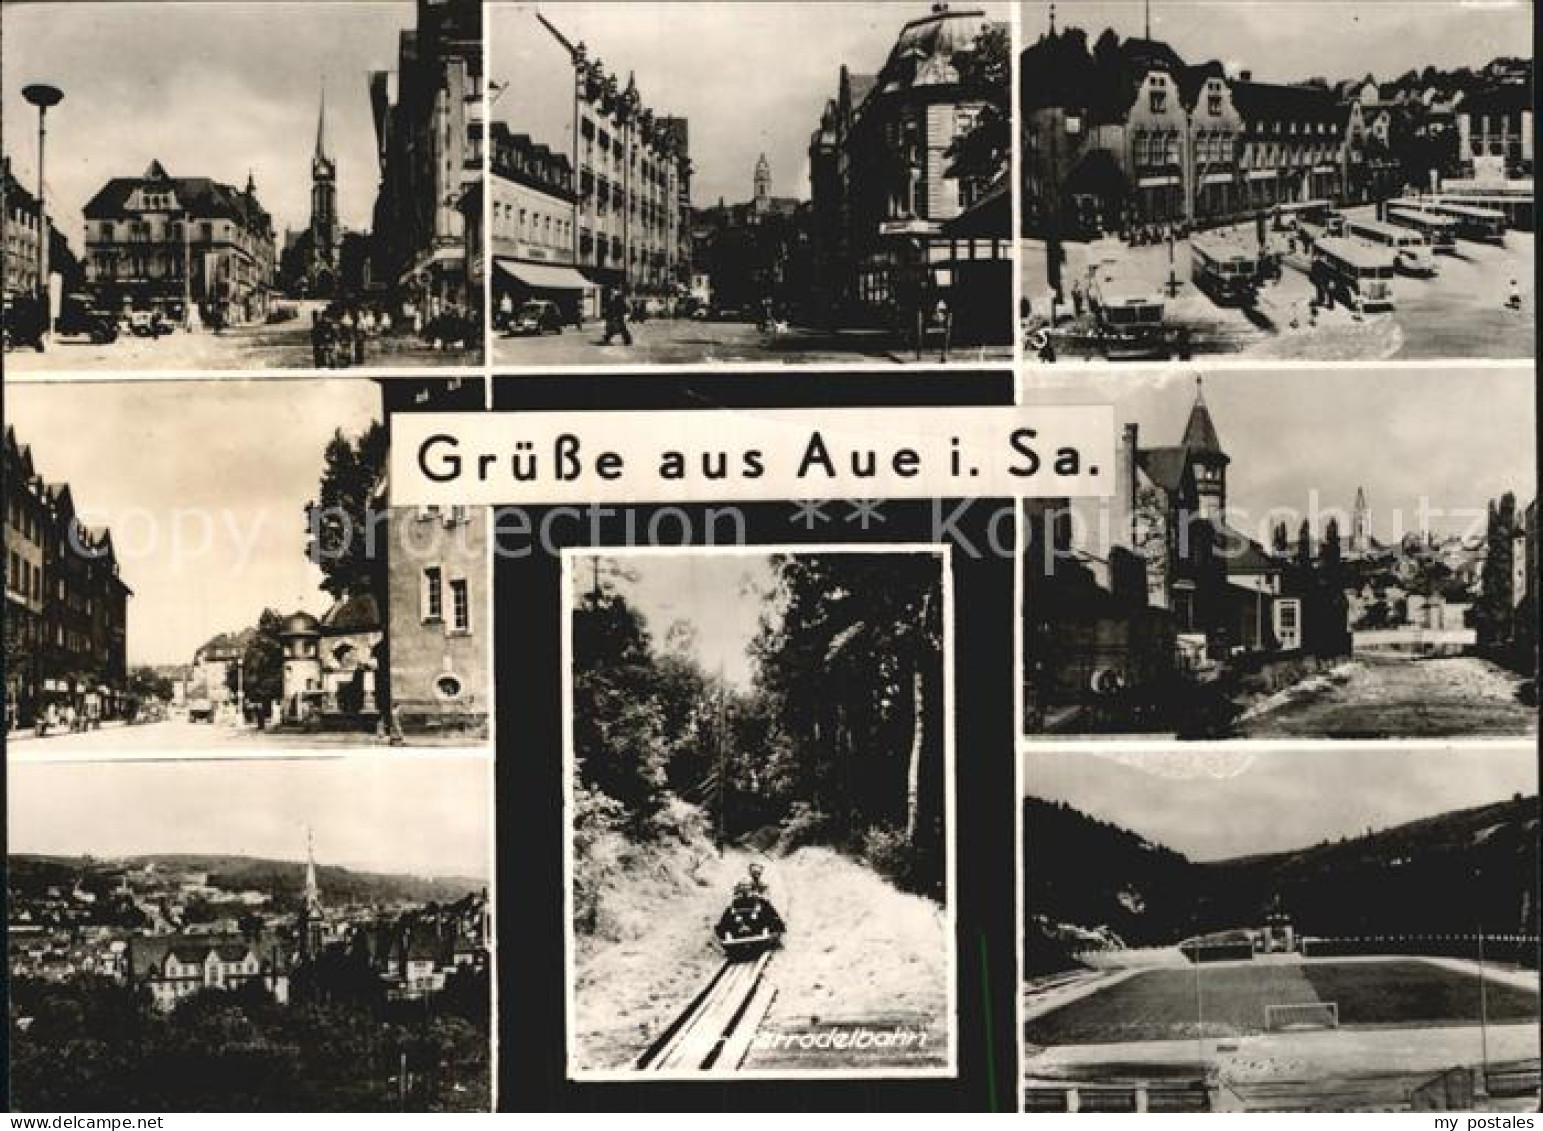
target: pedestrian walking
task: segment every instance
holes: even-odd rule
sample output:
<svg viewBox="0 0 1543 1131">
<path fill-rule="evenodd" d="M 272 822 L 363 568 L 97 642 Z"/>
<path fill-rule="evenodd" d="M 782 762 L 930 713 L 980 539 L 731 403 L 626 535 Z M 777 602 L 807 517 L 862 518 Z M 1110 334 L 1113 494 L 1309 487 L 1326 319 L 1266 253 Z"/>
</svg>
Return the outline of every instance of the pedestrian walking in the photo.
<svg viewBox="0 0 1543 1131">
<path fill-rule="evenodd" d="M 605 333 L 602 341 L 602 345 L 609 345 L 614 337 L 619 335 L 622 339 L 623 344 L 630 347 L 633 343 L 632 336 L 627 324 L 628 312 L 628 301 L 619 289 L 611 290 L 606 306 L 606 316 Z"/>
</svg>

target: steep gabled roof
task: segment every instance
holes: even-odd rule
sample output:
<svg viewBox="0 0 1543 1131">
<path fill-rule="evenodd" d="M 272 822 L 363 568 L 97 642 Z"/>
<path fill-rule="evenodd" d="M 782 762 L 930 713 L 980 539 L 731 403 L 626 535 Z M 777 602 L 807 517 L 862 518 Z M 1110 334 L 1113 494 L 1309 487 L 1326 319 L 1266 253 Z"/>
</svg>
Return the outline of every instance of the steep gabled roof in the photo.
<svg viewBox="0 0 1543 1131">
<path fill-rule="evenodd" d="M 1179 492 L 1183 486 L 1189 470 L 1189 451 L 1184 447 L 1161 447 L 1141 450 L 1137 452 L 1137 463 L 1141 470 L 1159 487 L 1171 494 Z"/>
<path fill-rule="evenodd" d="M 1192 454 L 1224 455 L 1218 435 L 1202 393 L 1198 392 L 1185 430 L 1182 442 L 1183 447 Z"/>
</svg>

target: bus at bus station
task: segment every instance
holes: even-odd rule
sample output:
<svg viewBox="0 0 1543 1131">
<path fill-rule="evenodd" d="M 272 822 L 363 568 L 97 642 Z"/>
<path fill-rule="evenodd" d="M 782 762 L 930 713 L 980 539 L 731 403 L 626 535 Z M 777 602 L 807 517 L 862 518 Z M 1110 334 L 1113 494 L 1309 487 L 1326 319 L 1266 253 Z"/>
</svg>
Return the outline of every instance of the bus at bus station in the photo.
<svg viewBox="0 0 1543 1131">
<path fill-rule="evenodd" d="M 1118 261 L 1105 261 L 1091 269 L 1088 293 L 1101 351 L 1108 360 L 1124 360 L 1166 358 L 1170 355 L 1173 336 L 1165 324 L 1166 301 L 1161 291 L 1155 290 L 1143 280 L 1129 276 Z"/>
<path fill-rule="evenodd" d="M 1319 225 L 1323 224 L 1327 215 L 1332 209 L 1332 203 L 1326 198 L 1306 201 L 1280 203 L 1274 206 L 1274 215 L 1273 228 L 1278 231 L 1287 231 L 1296 230 L 1303 222 Z"/>
<path fill-rule="evenodd" d="M 1427 206 L 1427 210 L 1455 221 L 1459 237 L 1473 241 L 1503 245 L 1505 240 L 1506 222 L 1504 213 L 1490 209 L 1433 199 Z"/>
<path fill-rule="evenodd" d="M 1435 254 L 1456 254 L 1457 226 L 1452 219 L 1428 212 L 1413 204 L 1401 206 L 1395 201 L 1386 211 L 1386 223 L 1409 229 L 1421 235 Z"/>
<path fill-rule="evenodd" d="M 1343 237 L 1325 237 L 1314 244 L 1311 279 L 1338 302 L 1361 314 L 1395 309 L 1393 286 L 1396 255 L 1393 249 Z"/>
<path fill-rule="evenodd" d="M 1420 233 L 1410 228 L 1373 220 L 1351 219 L 1348 224 L 1347 234 L 1364 242 L 1389 248 L 1395 252 L 1395 266 L 1407 274 L 1429 277 L 1437 273 L 1432 248 Z"/>
<path fill-rule="evenodd" d="M 1223 306 L 1249 306 L 1256 301 L 1260 283 L 1258 256 L 1250 255 L 1239 243 L 1214 237 L 1197 236 L 1190 240 L 1192 282 L 1217 304 Z"/>
</svg>

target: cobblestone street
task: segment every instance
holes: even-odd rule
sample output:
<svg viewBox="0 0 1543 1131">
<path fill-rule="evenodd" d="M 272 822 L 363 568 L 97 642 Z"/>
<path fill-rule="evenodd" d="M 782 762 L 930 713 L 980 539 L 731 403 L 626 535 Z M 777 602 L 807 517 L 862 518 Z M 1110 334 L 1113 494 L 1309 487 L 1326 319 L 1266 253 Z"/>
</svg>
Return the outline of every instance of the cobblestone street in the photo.
<svg viewBox="0 0 1543 1131">
<path fill-rule="evenodd" d="M 889 332 L 877 330 L 818 331 L 794 326 L 775 333 L 763 333 L 754 323 L 669 319 L 655 319 L 629 325 L 634 344 L 603 344 L 604 325 L 599 322 L 588 322 L 582 330 L 566 327 L 561 333 L 536 337 L 498 337 L 492 352 L 495 366 L 604 365 L 761 363 L 822 364 L 862 362 L 904 364 L 917 362 L 915 349 L 898 342 Z M 1011 346 L 951 349 L 947 360 L 956 363 L 1012 360 Z M 931 342 L 920 358 L 922 365 L 940 360 L 939 345 Z"/>
<path fill-rule="evenodd" d="M 76 339 L 55 339 L 43 353 L 21 348 L 5 354 L 5 368 L 15 373 L 78 371 L 89 372 L 128 371 L 308 369 L 314 367 L 310 335 L 311 313 L 323 304 L 301 301 L 296 317 L 282 322 L 234 327 L 217 333 L 206 328 L 190 332 L 179 330 L 158 338 L 123 335 L 103 346 Z M 479 365 L 481 350 L 437 350 L 412 337 L 371 337 L 366 346 L 367 366 L 413 368 Z"/>
</svg>

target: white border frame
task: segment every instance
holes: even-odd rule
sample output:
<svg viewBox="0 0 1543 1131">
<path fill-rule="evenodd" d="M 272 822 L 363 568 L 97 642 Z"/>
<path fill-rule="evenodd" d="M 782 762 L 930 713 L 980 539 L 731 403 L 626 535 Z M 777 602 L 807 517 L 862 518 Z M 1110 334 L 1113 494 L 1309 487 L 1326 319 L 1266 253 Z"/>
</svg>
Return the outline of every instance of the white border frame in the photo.
<svg viewBox="0 0 1543 1131">
<path fill-rule="evenodd" d="M 592 546 L 563 548 L 560 555 L 561 662 L 562 666 L 563 879 L 564 1079 L 575 1083 L 635 1083 L 701 1081 L 722 1085 L 744 1080 L 757 1081 L 895 1079 L 959 1079 L 959 1003 L 957 839 L 954 604 L 952 547 L 945 543 L 850 543 L 770 544 L 726 546 Z M 948 723 L 944 733 L 945 861 L 947 896 L 945 908 L 948 1062 L 945 1067 L 916 1069 L 882 1068 L 819 1071 L 741 1070 L 726 1074 L 703 1071 L 648 1071 L 633 1069 L 587 1069 L 576 1067 L 578 1047 L 573 1021 L 576 1014 L 575 945 L 573 926 L 573 789 L 574 783 L 572 645 L 573 585 L 575 562 L 596 557 L 765 556 L 775 554 L 802 556 L 821 554 L 878 555 L 905 553 L 935 556 L 940 563 L 943 603 L 944 710 Z"/>
</svg>

